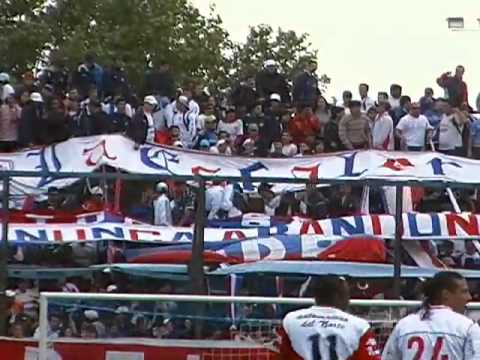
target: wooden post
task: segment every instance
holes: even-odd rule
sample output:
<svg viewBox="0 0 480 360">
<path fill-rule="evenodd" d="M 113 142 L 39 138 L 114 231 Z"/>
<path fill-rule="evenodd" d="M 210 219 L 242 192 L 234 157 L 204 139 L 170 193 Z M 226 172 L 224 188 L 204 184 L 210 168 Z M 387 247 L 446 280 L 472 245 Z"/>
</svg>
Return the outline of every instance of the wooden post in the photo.
<svg viewBox="0 0 480 360">
<path fill-rule="evenodd" d="M 8 244 L 8 233 L 9 211 L 9 175 L 3 175 L 2 204 L 2 237 L 0 249 L 0 336 L 7 336 L 8 329 L 7 318 L 8 313 L 6 292 L 8 284 L 8 255 L 9 251 Z"/>
<path fill-rule="evenodd" d="M 393 291 L 394 296 L 396 299 L 400 299 L 401 293 L 401 273 L 402 251 L 402 244 L 403 222 L 403 186 L 397 185 L 396 188 L 396 201 L 395 224 L 395 230 L 394 253 L 394 268 Z"/>
<path fill-rule="evenodd" d="M 207 292 L 205 280 L 203 255 L 204 251 L 204 232 L 206 223 L 205 214 L 205 181 L 201 177 L 198 181 L 197 198 L 197 207 L 196 211 L 194 229 L 191 260 L 189 266 L 189 270 L 192 292 L 196 295 L 205 295 Z M 203 318 L 205 311 L 205 304 L 199 302 L 195 307 L 196 311 L 195 311 L 197 318 L 194 323 L 194 332 L 195 338 L 201 338 L 203 331 Z"/>
</svg>

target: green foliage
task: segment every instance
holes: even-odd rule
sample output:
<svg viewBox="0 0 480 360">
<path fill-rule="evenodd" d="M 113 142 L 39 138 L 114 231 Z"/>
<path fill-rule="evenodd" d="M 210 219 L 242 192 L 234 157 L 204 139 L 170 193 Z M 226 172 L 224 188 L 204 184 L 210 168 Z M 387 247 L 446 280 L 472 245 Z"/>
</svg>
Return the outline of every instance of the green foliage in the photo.
<svg viewBox="0 0 480 360">
<path fill-rule="evenodd" d="M 222 26 L 222 21 L 213 8 L 208 16 L 204 16 L 186 0 L 58 0 L 47 3 L 43 0 L 2 0 L 0 4 L 0 65 L 17 75 L 31 68 L 40 61 L 45 64 L 60 59 L 70 68 L 75 68 L 88 50 L 97 53 L 99 63 L 104 65 L 117 64 L 124 66 L 134 86 L 141 87 L 145 72 L 151 64 L 154 68 L 161 60 L 171 63 L 180 83 L 187 79 L 205 80 L 226 88 L 231 81 L 255 74 L 267 58 L 274 58 L 289 77 L 302 69 L 306 60 L 317 57 L 317 50 L 312 50 L 306 34 L 298 35 L 294 32 L 279 29 L 276 34 L 270 26 L 263 25 L 251 28 L 245 44 L 233 44 Z"/>
</svg>

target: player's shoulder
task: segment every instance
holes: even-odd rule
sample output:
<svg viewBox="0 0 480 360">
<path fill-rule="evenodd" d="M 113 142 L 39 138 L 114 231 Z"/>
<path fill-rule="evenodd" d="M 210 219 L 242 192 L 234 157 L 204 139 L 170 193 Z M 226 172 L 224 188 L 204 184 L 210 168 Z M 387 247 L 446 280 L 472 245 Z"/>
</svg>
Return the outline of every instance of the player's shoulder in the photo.
<svg viewBox="0 0 480 360">
<path fill-rule="evenodd" d="M 422 309 L 405 317 L 398 322 L 397 328 L 402 329 L 417 329 L 419 321 L 430 321 L 434 323 L 447 325 L 450 324 L 451 328 L 454 328 L 458 330 L 463 330 L 467 331 L 474 323 L 474 321 L 464 315 L 445 307 L 434 307 L 429 310 L 430 314 L 426 315 L 424 309 Z"/>
</svg>

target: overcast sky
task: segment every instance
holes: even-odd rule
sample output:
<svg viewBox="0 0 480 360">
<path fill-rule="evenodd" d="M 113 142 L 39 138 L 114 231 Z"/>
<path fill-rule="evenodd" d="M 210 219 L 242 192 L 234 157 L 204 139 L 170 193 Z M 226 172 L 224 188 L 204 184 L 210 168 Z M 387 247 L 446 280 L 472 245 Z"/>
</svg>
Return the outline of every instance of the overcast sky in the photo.
<svg viewBox="0 0 480 360">
<path fill-rule="evenodd" d="M 201 11 L 207 13 L 210 3 L 215 3 L 217 10 L 233 39 L 239 41 L 245 38 L 249 26 L 264 23 L 298 32 L 310 33 L 313 46 L 319 50 L 319 74 L 326 73 L 333 79 L 327 95 L 339 98 L 343 89 L 350 89 L 357 95 L 358 82 L 368 82 L 371 86 L 371 95 L 376 97 L 377 91 L 387 90 L 393 81 L 403 85 L 404 92 L 416 98 L 422 95 L 424 87 L 432 86 L 437 96 L 444 93 L 435 85 L 435 79 L 444 71 L 453 71 L 457 64 L 463 64 L 466 68 L 465 80 L 469 86 L 470 100 L 472 104 L 480 90 L 480 31 L 451 32 L 447 27 L 446 17 L 461 16 L 465 18 L 467 28 L 480 29 L 476 19 L 480 17 L 480 0 L 405 0 L 401 1 L 385 0 L 240 0 L 191 0 Z"/>
</svg>

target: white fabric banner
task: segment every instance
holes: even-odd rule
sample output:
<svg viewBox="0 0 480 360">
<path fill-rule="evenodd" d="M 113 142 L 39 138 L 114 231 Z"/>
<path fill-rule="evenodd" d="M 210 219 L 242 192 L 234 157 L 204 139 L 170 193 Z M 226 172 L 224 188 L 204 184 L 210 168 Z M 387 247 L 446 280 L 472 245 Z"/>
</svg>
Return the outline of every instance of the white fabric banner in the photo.
<svg viewBox="0 0 480 360">
<path fill-rule="evenodd" d="M 56 180 L 41 174 L 51 172 L 90 172 L 104 164 L 133 173 L 192 176 L 198 174 L 202 175 L 235 177 L 242 179 L 245 190 L 252 188 L 252 183 L 261 177 L 326 180 L 378 179 L 386 181 L 396 181 L 400 180 L 454 182 L 477 184 L 480 171 L 480 161 L 447 156 L 433 152 L 388 152 L 372 150 L 366 151 L 354 151 L 314 156 L 279 159 L 250 158 L 215 155 L 148 144 L 141 146 L 139 150 L 134 150 L 132 141 L 119 134 L 71 139 L 65 142 L 42 148 L 25 150 L 17 153 L 0 155 L 0 170 L 38 171 L 39 178 L 15 178 L 12 184 L 12 192 L 18 194 L 44 190 L 50 186 L 64 186 L 74 181 L 62 179 Z"/>
</svg>

